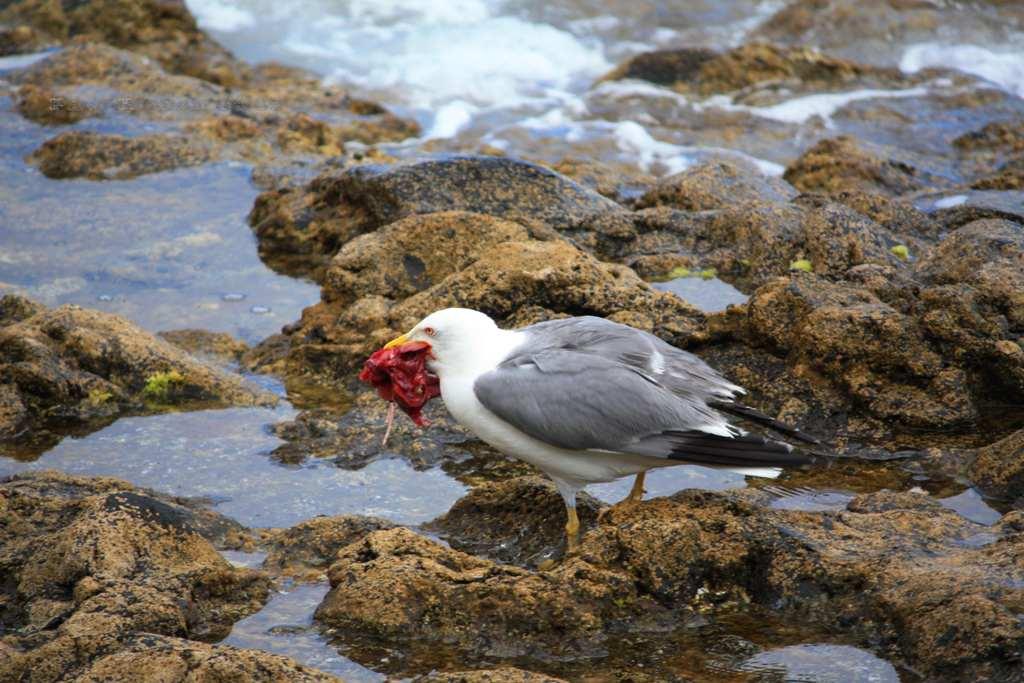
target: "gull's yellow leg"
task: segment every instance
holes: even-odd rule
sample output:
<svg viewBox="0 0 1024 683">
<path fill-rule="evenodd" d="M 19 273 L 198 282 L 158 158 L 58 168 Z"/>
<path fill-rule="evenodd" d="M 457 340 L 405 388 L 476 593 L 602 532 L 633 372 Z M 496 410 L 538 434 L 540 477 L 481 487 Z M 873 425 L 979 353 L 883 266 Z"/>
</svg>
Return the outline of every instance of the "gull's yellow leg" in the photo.
<svg viewBox="0 0 1024 683">
<path fill-rule="evenodd" d="M 642 501 L 644 493 L 644 484 L 646 472 L 641 472 L 636 475 L 634 483 L 629 493 L 622 503 L 637 503 Z"/>
<path fill-rule="evenodd" d="M 565 527 L 567 539 L 566 555 L 575 554 L 579 547 L 579 540 L 580 524 L 575 507 L 567 507 L 567 522 Z"/>
</svg>

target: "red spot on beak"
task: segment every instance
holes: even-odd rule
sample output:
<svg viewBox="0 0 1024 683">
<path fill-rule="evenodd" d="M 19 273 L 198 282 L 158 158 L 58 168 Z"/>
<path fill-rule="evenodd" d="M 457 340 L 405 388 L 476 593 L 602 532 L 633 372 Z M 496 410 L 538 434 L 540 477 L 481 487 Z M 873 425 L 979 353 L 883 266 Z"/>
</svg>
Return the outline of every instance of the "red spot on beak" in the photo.
<svg viewBox="0 0 1024 683">
<path fill-rule="evenodd" d="M 426 363 L 431 356 L 431 345 L 424 341 L 413 341 L 390 346 L 378 350 L 368 358 L 359 376 L 360 380 L 374 387 L 380 397 L 387 401 L 394 401 L 418 426 L 425 426 L 429 423 L 422 415 L 422 408 L 430 400 L 440 395 L 439 379 L 427 370 Z"/>
</svg>

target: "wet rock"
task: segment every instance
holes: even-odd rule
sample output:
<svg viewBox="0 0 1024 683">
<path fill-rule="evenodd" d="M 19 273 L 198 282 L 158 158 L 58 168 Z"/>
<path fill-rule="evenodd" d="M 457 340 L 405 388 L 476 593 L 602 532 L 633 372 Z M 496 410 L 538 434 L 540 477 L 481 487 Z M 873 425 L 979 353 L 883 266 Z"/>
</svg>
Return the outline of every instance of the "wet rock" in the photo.
<svg viewBox="0 0 1024 683">
<path fill-rule="evenodd" d="M 747 321 L 753 338 L 773 345 L 787 354 L 791 363 L 806 363 L 839 385 L 864 411 L 879 418 L 917 427 L 948 428 L 958 425 L 965 428 L 978 414 L 965 370 L 947 364 L 938 350 L 929 344 L 916 320 L 884 303 L 868 290 L 842 283 L 830 283 L 810 274 L 796 274 L 770 282 L 756 291 L 747 306 Z"/>
<path fill-rule="evenodd" d="M 889 657 L 900 657 L 927 676 L 962 678 L 1012 677 L 1020 665 L 1014 653 L 1024 638 L 1024 629 L 1013 615 L 1023 597 L 1015 583 L 1021 571 L 1017 558 L 1022 542 L 1019 532 L 1006 533 L 987 546 L 968 542 L 985 529 L 917 494 L 866 494 L 849 503 L 848 511 L 816 513 L 763 510 L 719 494 L 686 491 L 671 498 L 611 510 L 597 530 L 584 538 L 583 558 L 607 570 L 621 567 L 636 577 L 638 590 L 664 601 L 692 600 L 703 591 L 728 595 L 740 601 L 750 600 L 839 628 Z M 918 561 L 922 552 L 930 558 L 926 564 Z"/>
<path fill-rule="evenodd" d="M 181 329 L 161 332 L 156 336 L 196 356 L 215 359 L 225 362 L 237 362 L 249 348 L 246 343 L 234 338 L 228 333 L 197 329 Z"/>
<path fill-rule="evenodd" d="M 197 361 L 181 350 L 114 315 L 69 305 L 39 310 L 29 301 L 9 295 L 3 299 L 2 310 L 20 309 L 19 319 L 0 328 L 0 382 L 8 399 L 16 395 L 23 408 L 20 421 L 4 425 L 3 432 L 11 436 L 30 429 L 39 437 L 48 425 L 73 425 L 111 418 L 119 414 L 176 405 L 271 405 L 277 398 L 245 383 L 241 378 Z"/>
<path fill-rule="evenodd" d="M 415 468 L 421 470 L 466 460 L 484 444 L 455 422 L 439 402 L 430 403 L 423 412 L 431 423 L 429 428 L 420 428 L 400 417 L 396 421 L 386 446 L 382 442 L 386 427 L 387 404 L 377 398 L 375 393 L 364 392 L 355 399 L 355 405 L 340 413 L 334 409 L 314 409 L 301 412 L 295 420 L 279 423 L 273 427 L 274 434 L 288 442 L 272 451 L 272 457 L 283 463 L 298 464 L 311 457 L 329 457 L 336 466 L 347 469 L 357 470 L 382 457 L 392 457 L 398 453 Z"/>
<path fill-rule="evenodd" d="M 301 578 L 320 577 L 329 565 L 333 563 L 339 550 L 361 539 L 371 532 L 394 528 L 394 524 L 380 518 L 351 515 L 340 515 L 331 517 L 322 516 L 307 520 L 289 528 L 273 532 L 265 542 L 269 552 L 263 564 L 263 568 L 274 573 Z"/>
<path fill-rule="evenodd" d="M 644 190 L 655 182 L 654 177 L 640 171 L 633 165 L 624 163 L 620 164 L 605 163 L 589 159 L 574 157 L 567 157 L 550 166 L 553 170 L 602 195 L 616 202 L 626 202 L 642 194 Z"/>
<path fill-rule="evenodd" d="M 502 563 L 534 567 L 551 558 L 565 545 L 565 508 L 563 500 L 552 482 L 545 477 L 531 476 L 485 484 L 477 487 L 456 502 L 447 513 L 429 524 L 429 528 L 436 531 L 456 549 L 474 555 L 481 555 Z M 577 510 L 583 530 L 587 530 L 595 525 L 602 504 L 585 492 L 578 497 Z"/>
<path fill-rule="evenodd" d="M 1019 5 L 1015 3 L 982 3 L 978 5 L 940 5 L 935 3 L 900 0 L 882 0 L 867 6 L 854 0 L 814 0 L 814 2 L 788 3 L 752 32 L 752 38 L 787 45 L 814 45 L 830 53 L 867 63 L 889 66 L 899 63 L 908 44 L 933 42 L 938 32 L 948 35 L 947 44 L 965 43 L 979 45 L 1002 43 L 1006 39 L 1008 28 L 1021 22 Z"/>
<path fill-rule="evenodd" d="M 230 681 L 263 681 L 311 683 L 316 682 L 341 682 L 338 678 L 305 666 L 289 658 L 258 650 L 204 644 L 193 641 L 147 633 L 131 635 L 126 641 L 122 650 L 98 659 L 75 680 L 85 683 L 98 683 L 116 680 L 157 680 L 168 683 L 189 683 L 193 681 L 207 681 L 211 683 L 226 683 Z"/>
<path fill-rule="evenodd" d="M 523 224 L 535 231 L 550 235 L 550 228 L 564 228 L 592 213 L 621 210 L 617 204 L 543 167 L 511 159 L 482 156 L 445 158 L 391 167 L 363 166 L 319 177 L 300 192 L 286 190 L 267 192 L 258 197 L 249 220 L 260 242 L 261 255 L 275 265 L 286 255 L 296 264 L 289 272 L 311 273 L 351 238 L 411 215 L 457 210 L 485 214 Z"/>
<path fill-rule="evenodd" d="M 444 672 L 436 672 L 414 678 L 414 683 L 564 683 L 563 679 L 557 678 L 542 674 L 509 667 L 470 671 Z"/>
<path fill-rule="evenodd" d="M 367 296 L 378 295 L 393 299 L 402 299 L 429 288 L 448 276 L 469 266 L 487 250 L 502 242 L 523 240 L 528 237 L 526 229 L 519 224 L 480 214 L 456 211 L 446 211 L 409 217 L 390 224 L 374 232 L 362 235 L 349 241 L 331 261 L 326 274 L 323 290 L 323 300 L 345 304 Z"/>
<path fill-rule="evenodd" d="M 986 493 L 1009 500 L 1018 501 L 1024 496 L 1024 430 L 1018 430 L 1011 435 L 977 450 L 969 460 L 966 471 L 971 480 L 979 485 Z"/>
<path fill-rule="evenodd" d="M 713 50 L 702 48 L 684 48 L 644 52 L 629 59 L 605 76 L 601 80 L 641 79 L 661 85 L 670 86 L 680 83 L 692 82 L 698 79 L 703 65 L 718 55 Z"/>
<path fill-rule="evenodd" d="M 1010 160 L 1001 166 L 992 174 L 974 181 L 971 186 L 973 190 L 999 190 L 1008 191 L 1013 190 L 1024 191 L 1024 155 Z"/>
<path fill-rule="evenodd" d="M 584 537 L 580 554 L 548 572 L 532 573 L 480 559 L 443 547 L 403 529 L 375 532 L 341 551 L 329 573 L 332 588 L 316 613 L 318 622 L 331 627 L 342 642 L 394 646 L 402 642 L 408 665 L 436 660 L 440 652 L 467 662 L 499 658 L 542 662 L 554 654 L 579 656 L 605 641 L 592 629 L 599 628 L 606 638 L 625 632 L 636 636 L 657 624 L 679 623 L 695 611 L 715 615 L 754 603 L 867 644 L 886 658 L 900 659 L 926 675 L 972 679 L 1008 677 L 1020 667 L 1016 652 L 1024 638 L 1024 628 L 1015 617 L 1024 596 L 1019 586 L 1020 525 L 985 527 L 968 521 L 925 495 L 886 491 L 858 496 L 842 511 L 808 512 L 765 509 L 732 494 L 690 491 L 636 505 L 615 507 Z M 521 519 L 527 533 L 548 522 L 531 514 Z"/>
<path fill-rule="evenodd" d="M 762 85 L 779 88 L 818 90 L 870 83 L 875 84 L 904 82 L 906 78 L 895 69 L 881 69 L 825 55 L 813 49 L 801 47 L 782 47 L 765 43 L 753 43 L 740 46 L 722 54 L 715 54 L 700 48 L 658 51 L 636 55 L 602 79 L 640 78 L 685 92 L 694 92 L 704 96 L 741 90 Z"/>
<path fill-rule="evenodd" d="M 1024 391 L 1024 267 L 1024 230 L 1019 224 L 1004 220 L 990 219 L 970 223 L 951 233 L 922 259 L 915 270 L 916 278 L 931 285 L 922 292 L 923 311 L 921 320 L 926 333 L 941 344 L 948 356 L 973 369 L 993 400 L 1008 400 Z"/>
<path fill-rule="evenodd" d="M 849 207 L 884 227 L 896 237 L 905 236 L 935 241 L 944 230 L 942 224 L 914 206 L 911 202 L 876 193 L 853 190 L 834 192 L 830 196 L 833 200 Z"/>
<path fill-rule="evenodd" d="M 892 196 L 904 194 L 922 189 L 926 185 L 913 167 L 900 161 L 881 158 L 879 154 L 847 135 L 821 141 L 807 151 L 787 168 L 783 177 L 799 190 L 806 192 L 820 192 L 828 194 L 844 191 L 856 191 L 871 192 Z"/>
<path fill-rule="evenodd" d="M 662 179 L 638 200 L 637 207 L 667 206 L 688 211 L 699 211 L 724 208 L 748 201 L 787 202 L 798 194 L 795 189 L 783 180 L 765 176 L 752 168 L 742 168 L 733 163 L 724 161 L 713 161 L 704 163 L 677 174 Z"/>
<path fill-rule="evenodd" d="M 19 88 L 16 97 L 16 107 L 19 113 L 26 118 L 40 124 L 49 125 L 63 125 L 75 123 L 89 116 L 94 116 L 96 112 L 87 105 L 74 99 L 57 95 L 52 91 L 29 84 Z"/>
<path fill-rule="evenodd" d="M 51 46 L 53 41 L 30 26 L 23 24 L 12 26 L 0 25 L 0 56 L 4 56 L 36 52 Z"/>
<path fill-rule="evenodd" d="M 366 296 L 346 306 L 328 300 L 306 309 L 299 324 L 289 330 L 285 340 L 272 340 L 276 352 L 260 358 L 260 368 L 272 368 L 289 376 L 315 377 L 329 385 L 344 381 L 372 352 L 434 310 L 447 307 L 467 307 L 485 311 L 505 326 L 521 326 L 566 313 L 602 315 L 648 329 L 676 344 L 688 344 L 700 329 L 701 313 L 673 295 L 655 291 L 628 268 L 599 261 L 564 242 L 557 240 L 549 242 L 530 241 L 501 243 L 488 250 L 463 270 L 449 274 L 431 287 L 396 302 L 375 294 Z M 395 280 L 408 279 L 405 274 Z"/>
<path fill-rule="evenodd" d="M 579 563 L 569 563 L 550 573 L 534 573 L 515 567 L 503 566 L 444 547 L 402 528 L 372 533 L 341 551 L 329 572 L 331 590 L 316 611 L 315 620 L 343 635 L 383 644 L 402 642 L 416 649 L 454 650 L 461 661 L 477 661 L 488 656 L 517 657 L 579 656 L 595 650 L 619 620 L 628 616 L 647 617 L 662 611 L 648 600 L 641 600 L 625 577 Z"/>
<path fill-rule="evenodd" d="M 129 178 L 144 174 L 165 171 L 180 167 L 198 165 L 209 161 L 214 157 L 211 149 L 188 138 L 165 134 L 145 135 L 134 138 L 80 131 L 63 133 L 46 142 L 28 157 L 30 162 L 36 164 L 45 175 L 54 179 L 81 177 L 96 180 Z"/>
<path fill-rule="evenodd" d="M 0 531 L 0 566 L 5 577 L 0 606 L 6 633 L 2 641 L 16 653 L 5 666 L 5 673 L 18 680 L 56 681 L 84 672 L 96 659 L 121 651 L 132 634 L 147 633 L 213 642 L 226 636 L 235 620 L 255 611 L 267 600 L 271 581 L 258 571 L 234 568 L 199 534 L 192 511 L 114 479 L 75 478 L 51 471 L 16 476 L 0 483 L 0 502 L 5 512 L 5 524 Z"/>
<path fill-rule="evenodd" d="M 200 30 L 185 4 L 179 0 L 92 0 L 74 3 L 42 3 L 37 0 L 22 0 L 7 5 L 0 13 L 0 21 L 20 20 L 60 40 L 99 41 L 143 54 L 157 61 L 169 72 L 187 75 L 227 86 L 239 86 L 248 80 L 248 68 Z"/>
</svg>

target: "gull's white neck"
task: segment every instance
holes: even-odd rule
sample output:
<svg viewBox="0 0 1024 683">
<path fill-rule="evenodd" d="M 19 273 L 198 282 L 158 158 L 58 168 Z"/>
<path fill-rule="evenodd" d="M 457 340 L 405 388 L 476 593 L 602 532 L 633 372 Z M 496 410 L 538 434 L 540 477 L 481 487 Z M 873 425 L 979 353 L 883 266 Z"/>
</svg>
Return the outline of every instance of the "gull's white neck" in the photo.
<svg viewBox="0 0 1024 683">
<path fill-rule="evenodd" d="M 471 381 L 496 367 L 517 347 L 526 339 L 526 333 L 513 330 L 504 330 L 493 327 L 438 350 L 437 358 L 429 363 L 430 368 L 442 382 L 457 379 Z"/>
</svg>

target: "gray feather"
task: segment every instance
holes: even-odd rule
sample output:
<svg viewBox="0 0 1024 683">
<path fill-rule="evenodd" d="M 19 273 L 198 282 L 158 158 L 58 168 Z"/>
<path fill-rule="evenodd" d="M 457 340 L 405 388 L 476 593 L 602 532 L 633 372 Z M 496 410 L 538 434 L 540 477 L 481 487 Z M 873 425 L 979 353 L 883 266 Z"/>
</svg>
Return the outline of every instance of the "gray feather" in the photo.
<svg viewBox="0 0 1024 683">
<path fill-rule="evenodd" d="M 525 328 L 527 339 L 494 370 L 479 377 L 473 386 L 478 399 L 492 413 L 536 439 L 569 450 L 602 450 L 725 465 L 795 464 L 799 459 L 785 444 L 763 439 L 738 439 L 700 432 L 706 429 L 725 430 L 728 422 L 707 402 L 728 400 L 738 389 L 696 356 L 675 348 L 645 332 L 592 316 L 545 322 Z M 686 448 L 692 449 L 694 458 L 686 458 Z"/>
</svg>

